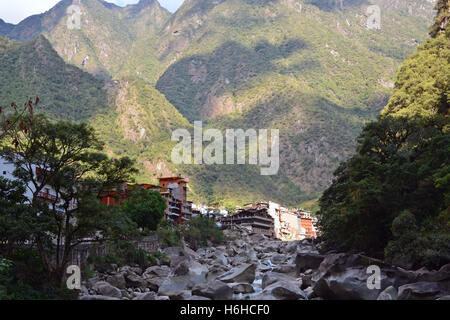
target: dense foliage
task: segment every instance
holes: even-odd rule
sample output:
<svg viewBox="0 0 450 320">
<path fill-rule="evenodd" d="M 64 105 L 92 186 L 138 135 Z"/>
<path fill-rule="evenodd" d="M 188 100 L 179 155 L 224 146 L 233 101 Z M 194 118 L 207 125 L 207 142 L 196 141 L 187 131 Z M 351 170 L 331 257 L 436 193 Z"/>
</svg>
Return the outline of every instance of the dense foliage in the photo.
<svg viewBox="0 0 450 320">
<path fill-rule="evenodd" d="M 155 231 L 164 214 L 166 207 L 166 202 L 159 192 L 138 188 L 133 190 L 131 194 L 121 207 L 121 210 L 127 215 L 141 228 L 147 231 Z"/>
<path fill-rule="evenodd" d="M 125 214 L 114 208 L 107 207 L 97 198 L 102 191 L 125 181 L 130 181 L 136 172 L 129 158 L 111 159 L 101 153 L 103 145 L 97 138 L 94 129 L 85 124 L 76 124 L 69 122 L 51 122 L 43 115 L 32 115 L 21 116 L 20 125 L 11 129 L 5 137 L 0 141 L 1 149 L 0 153 L 3 158 L 14 166 L 13 176 L 16 182 L 0 181 L 0 201 L 7 206 L 1 208 L 0 213 L 2 247 L 8 256 L 12 253 L 15 246 L 33 243 L 39 254 L 40 261 L 52 285 L 57 287 L 62 281 L 72 250 L 81 243 L 95 241 L 126 238 L 137 234 L 137 226 Z M 27 193 L 26 199 L 23 192 Z"/>
<path fill-rule="evenodd" d="M 387 261 L 404 266 L 413 267 L 426 266 L 436 268 L 450 261 L 450 129 L 449 116 L 450 94 L 450 41 L 444 30 L 437 33 L 413 55 L 405 61 L 397 76 L 395 92 L 377 121 L 367 125 L 358 140 L 358 154 L 339 166 L 332 185 L 323 195 L 320 201 L 321 226 L 326 246 L 323 250 L 334 249 L 352 251 L 363 251 L 368 254 L 385 257 Z"/>
<path fill-rule="evenodd" d="M 206 246 L 210 243 L 219 244 L 224 241 L 224 235 L 222 230 L 218 228 L 215 221 L 210 218 L 202 216 L 198 216 L 191 219 L 187 225 L 174 225 L 167 221 L 163 221 L 158 227 L 158 237 L 160 244 L 164 247 L 181 246 L 183 245 L 183 241 L 189 244 L 192 248 L 196 249 L 202 246 Z"/>
</svg>

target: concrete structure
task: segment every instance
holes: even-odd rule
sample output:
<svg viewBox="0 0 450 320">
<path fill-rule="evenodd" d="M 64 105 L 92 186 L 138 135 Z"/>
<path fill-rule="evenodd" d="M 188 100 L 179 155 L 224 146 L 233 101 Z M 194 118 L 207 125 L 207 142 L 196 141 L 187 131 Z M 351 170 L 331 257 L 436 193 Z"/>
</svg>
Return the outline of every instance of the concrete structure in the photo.
<svg viewBox="0 0 450 320">
<path fill-rule="evenodd" d="M 274 236 L 274 222 L 272 218 L 268 213 L 266 208 L 249 208 L 247 209 L 243 209 L 232 215 L 224 217 L 220 220 L 221 225 L 225 228 L 230 227 L 237 225 L 247 228 L 251 233 L 256 234 L 263 234 L 272 237 Z"/>
<path fill-rule="evenodd" d="M 63 201 L 59 198 L 57 192 L 50 186 L 46 185 L 39 193 L 37 193 L 36 197 L 47 202 L 51 205 L 55 204 L 56 211 L 62 211 L 62 209 L 59 209 L 59 205 L 62 205 Z M 18 180 L 12 173 L 16 170 L 15 165 L 4 158 L 0 156 L 0 176 L 6 179 L 13 181 Z M 35 187 L 31 182 L 26 186 L 25 197 L 31 202 L 37 189 Z M 33 165 L 32 168 L 35 178 L 38 182 L 42 182 L 41 178 L 46 172 L 35 165 Z M 68 210 L 74 209 L 75 205 L 74 201 L 70 201 Z"/>
<path fill-rule="evenodd" d="M 317 236 L 315 225 L 316 220 L 310 213 L 300 209 L 296 209 L 290 210 L 274 202 L 258 202 L 258 203 L 246 205 L 243 209 L 238 210 L 236 214 L 221 219 L 223 227 L 228 227 L 234 224 L 247 226 L 249 230 L 255 233 L 260 233 L 273 236 L 275 238 L 284 241 L 300 240 Z M 270 222 L 266 220 L 264 230 L 270 229 L 272 232 L 260 231 L 259 227 L 264 219 L 262 221 L 259 217 L 270 218 Z"/>
</svg>

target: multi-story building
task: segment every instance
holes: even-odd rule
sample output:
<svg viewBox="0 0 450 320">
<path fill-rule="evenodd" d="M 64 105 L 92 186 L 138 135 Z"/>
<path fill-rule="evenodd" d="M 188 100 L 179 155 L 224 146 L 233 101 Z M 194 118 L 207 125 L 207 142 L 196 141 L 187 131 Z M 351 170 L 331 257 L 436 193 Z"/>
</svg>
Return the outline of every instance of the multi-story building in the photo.
<svg viewBox="0 0 450 320">
<path fill-rule="evenodd" d="M 301 227 L 301 233 L 300 235 L 304 238 L 310 238 L 315 237 L 317 236 L 316 231 L 315 222 L 318 220 L 313 217 L 312 217 L 310 213 L 303 210 L 299 210 L 298 213 L 300 217 Z"/>
<path fill-rule="evenodd" d="M 192 216 L 192 202 L 187 201 L 187 180 L 181 177 L 169 177 L 165 178 L 159 178 L 159 185 L 147 184 L 138 184 L 134 185 L 124 184 L 112 189 L 104 191 L 101 196 L 101 199 L 105 204 L 119 206 L 128 198 L 130 193 L 137 188 L 142 188 L 159 192 L 166 201 L 165 219 L 179 223 L 181 223 L 190 220 Z"/>
<path fill-rule="evenodd" d="M 246 205 L 244 209 L 240 209 L 236 214 L 226 217 L 221 220 L 223 227 L 228 227 L 234 224 L 248 226 L 250 230 L 256 233 L 270 234 L 275 238 L 285 241 L 300 240 L 307 238 L 316 237 L 315 221 L 311 214 L 305 211 L 298 209 L 290 210 L 274 202 L 257 202 L 259 203 Z M 258 228 L 261 224 L 261 216 L 267 219 L 266 223 L 265 230 L 270 229 L 272 232 L 259 232 Z"/>
<path fill-rule="evenodd" d="M 246 228 L 251 232 L 255 234 L 263 234 L 269 236 L 274 236 L 274 222 L 272 217 L 268 213 L 266 208 L 248 208 L 246 209 L 240 209 L 237 213 L 230 215 L 226 217 L 222 217 L 220 222 L 224 228 L 231 227 L 234 225 L 238 225 Z"/>
</svg>

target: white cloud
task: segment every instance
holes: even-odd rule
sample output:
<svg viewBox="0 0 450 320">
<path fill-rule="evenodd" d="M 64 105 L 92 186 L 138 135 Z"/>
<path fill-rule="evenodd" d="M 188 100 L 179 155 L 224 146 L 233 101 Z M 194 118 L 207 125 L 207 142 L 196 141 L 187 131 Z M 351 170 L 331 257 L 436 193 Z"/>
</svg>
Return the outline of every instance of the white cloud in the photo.
<svg viewBox="0 0 450 320">
<path fill-rule="evenodd" d="M 48 10 L 60 1 L 58 0 L 0 0 L 0 18 L 7 22 L 16 24 L 24 19 L 29 16 L 42 13 Z M 160 0 L 161 5 L 167 8 L 169 11 L 174 12 L 183 2 L 183 0 Z M 128 4 L 134 4 L 140 1 L 138 0 L 106 0 L 121 6 L 124 6 Z"/>
<path fill-rule="evenodd" d="M 57 3 L 60 1 L 58 0 L 13 0 L 15 1 L 7 0 L 0 0 L 0 17 L 7 22 L 16 24 L 31 15 L 38 14 L 47 11 Z"/>
</svg>

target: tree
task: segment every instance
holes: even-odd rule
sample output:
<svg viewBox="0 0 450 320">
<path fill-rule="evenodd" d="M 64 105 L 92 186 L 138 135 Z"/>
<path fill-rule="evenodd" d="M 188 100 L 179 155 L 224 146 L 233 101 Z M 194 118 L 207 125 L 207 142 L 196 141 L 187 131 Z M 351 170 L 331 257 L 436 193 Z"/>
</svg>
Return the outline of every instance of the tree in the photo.
<svg viewBox="0 0 450 320">
<path fill-rule="evenodd" d="M 164 214 L 166 207 L 166 202 L 159 192 L 140 188 L 138 188 L 133 191 L 128 199 L 122 204 L 121 210 L 126 214 L 142 229 L 147 230 L 155 231 Z"/>
<path fill-rule="evenodd" d="M 377 120 L 367 125 L 358 139 L 357 154 L 337 168 L 333 182 L 320 199 L 320 224 L 324 242 L 324 250 L 333 249 L 367 253 L 401 265 L 438 267 L 450 261 L 450 247 L 445 244 L 450 238 L 450 145 L 449 122 L 450 86 L 450 42 L 445 32 L 438 32 L 404 62 L 397 76 L 395 92 Z M 442 9 L 448 11 L 448 5 Z"/>
<path fill-rule="evenodd" d="M 31 124 L 25 129 L 19 126 L 12 129 L 6 138 L 6 145 L 0 153 L 7 160 L 15 165 L 14 177 L 28 189 L 31 195 L 30 208 L 30 239 L 36 243 L 44 268 L 51 273 L 56 285 L 62 281 L 71 252 L 78 245 L 84 242 L 103 241 L 108 239 L 126 238 L 137 233 L 136 226 L 129 218 L 113 208 L 109 208 L 99 201 L 98 197 L 102 190 L 126 181 L 131 181 L 136 171 L 131 160 L 127 158 L 117 159 L 110 159 L 102 153 L 103 145 L 97 138 L 94 129 L 85 124 L 76 124 L 68 122 L 53 123 L 43 116 L 35 116 Z M 47 194 L 46 187 L 54 191 L 52 196 Z"/>
<path fill-rule="evenodd" d="M 448 32 L 447 30 L 447 26 L 450 19 L 450 0 L 439 0 L 436 4 L 436 9 L 438 12 L 433 25 L 430 29 L 430 36 L 433 37 L 437 37 L 440 31 Z"/>
<path fill-rule="evenodd" d="M 35 100 L 29 99 L 24 103 L 23 107 L 19 107 L 16 103 L 12 102 L 10 105 L 10 110 L 6 107 L 0 106 L 0 141 L 7 135 L 9 131 L 10 131 L 18 126 L 22 129 L 26 131 L 28 124 L 29 126 L 32 122 L 34 110 L 39 103 L 39 98 L 36 96 Z"/>
<path fill-rule="evenodd" d="M 28 219 L 31 208 L 27 203 L 27 199 L 24 195 L 25 191 L 25 187 L 20 182 L 8 180 L 0 177 L 0 243 L 6 244 L 6 255 L 9 256 L 12 252 L 14 244 L 22 243 L 29 239 L 30 234 L 29 231 L 30 220 Z"/>
</svg>

